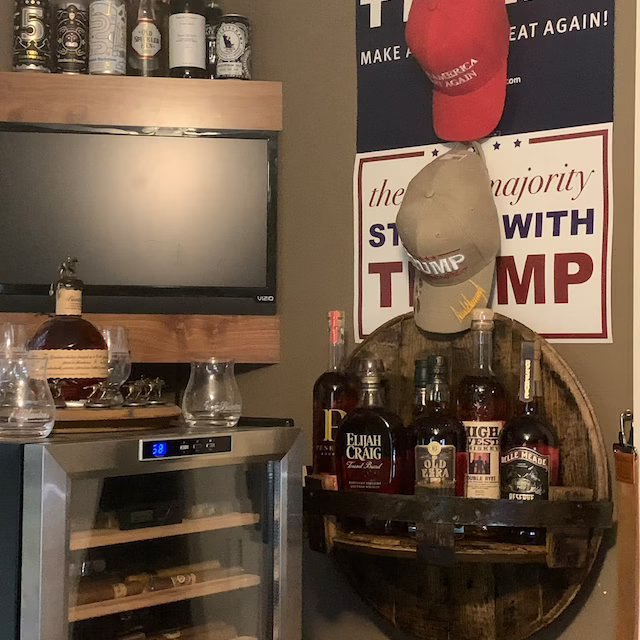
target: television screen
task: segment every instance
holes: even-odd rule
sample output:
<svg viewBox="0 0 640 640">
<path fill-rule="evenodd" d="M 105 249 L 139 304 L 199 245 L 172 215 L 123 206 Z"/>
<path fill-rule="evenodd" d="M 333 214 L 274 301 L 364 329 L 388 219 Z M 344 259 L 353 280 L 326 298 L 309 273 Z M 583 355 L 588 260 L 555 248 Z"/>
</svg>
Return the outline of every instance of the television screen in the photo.
<svg viewBox="0 0 640 640">
<path fill-rule="evenodd" d="M 54 130 L 45 129 L 0 130 L 0 206 L 2 226 L 0 237 L 0 307 L 16 309 L 16 297 L 45 295 L 56 276 L 59 263 L 68 255 L 79 258 L 79 274 L 86 284 L 88 304 L 95 295 L 96 310 L 120 312 L 163 311 L 148 299 L 166 298 L 168 312 L 223 312 L 220 298 L 275 301 L 275 138 L 268 134 L 237 134 L 216 132 L 98 129 Z M 126 299 L 110 305 L 118 297 Z"/>
</svg>

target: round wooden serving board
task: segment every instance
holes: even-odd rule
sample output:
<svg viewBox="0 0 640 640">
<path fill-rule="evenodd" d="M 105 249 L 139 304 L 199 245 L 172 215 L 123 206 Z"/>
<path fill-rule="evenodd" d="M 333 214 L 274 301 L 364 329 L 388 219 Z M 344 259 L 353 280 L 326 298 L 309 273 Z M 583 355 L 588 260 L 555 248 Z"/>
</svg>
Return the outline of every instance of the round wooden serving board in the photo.
<svg viewBox="0 0 640 640">
<path fill-rule="evenodd" d="M 140 407 L 92 408 L 69 408 L 56 410 L 56 421 L 54 427 L 54 432 L 61 433 L 73 433 L 152 429 L 163 429 L 181 415 L 181 410 L 178 406 L 171 404 Z"/>
<path fill-rule="evenodd" d="M 517 564 L 501 560 L 480 564 L 459 563 L 447 568 L 429 565 L 415 558 L 388 557 L 363 553 L 338 544 L 334 549 L 334 557 L 362 598 L 393 625 L 413 637 L 422 640 L 524 640 L 556 619 L 574 599 L 592 570 L 602 538 L 601 532 L 595 530 L 589 535 L 586 560 L 580 568 L 559 569 L 540 564 Z M 543 406 L 547 419 L 555 428 L 560 440 L 562 485 L 593 489 L 593 500 L 607 501 L 611 499 L 606 453 L 600 429 L 590 402 L 576 377 L 552 346 L 538 336 L 542 346 Z M 450 361 L 452 390 L 471 365 L 471 332 L 444 336 L 427 334 L 416 327 L 411 313 L 396 318 L 382 326 L 355 349 L 348 364 L 358 357 L 379 357 L 384 361 L 389 377 L 389 406 L 409 424 L 414 397 L 414 361 L 429 354 L 445 354 Z M 517 398 L 520 344 L 536 335 L 524 325 L 496 314 L 494 338 L 494 370 L 512 398 Z"/>
</svg>

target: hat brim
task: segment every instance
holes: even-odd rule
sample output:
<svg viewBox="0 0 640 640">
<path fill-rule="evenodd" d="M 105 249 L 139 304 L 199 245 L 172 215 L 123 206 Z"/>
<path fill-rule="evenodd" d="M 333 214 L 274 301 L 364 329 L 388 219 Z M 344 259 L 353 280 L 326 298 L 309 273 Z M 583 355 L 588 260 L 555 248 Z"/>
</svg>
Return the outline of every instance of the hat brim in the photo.
<svg viewBox="0 0 640 640">
<path fill-rule="evenodd" d="M 506 95 L 507 63 L 505 58 L 498 71 L 490 80 L 474 92 L 452 96 L 441 92 L 434 87 L 433 96 L 433 123 L 436 134 L 442 139 L 448 141 L 468 141 L 477 140 L 486 137 L 495 130 L 503 114 Z"/>
<path fill-rule="evenodd" d="M 414 306 L 414 318 L 418 327 L 429 332 L 446 334 L 459 332 L 468 329 L 471 324 L 472 309 L 487 307 L 490 301 L 496 261 L 492 260 L 479 272 L 464 282 L 449 286 L 431 286 L 417 271 L 416 276 L 416 286 Z"/>
</svg>

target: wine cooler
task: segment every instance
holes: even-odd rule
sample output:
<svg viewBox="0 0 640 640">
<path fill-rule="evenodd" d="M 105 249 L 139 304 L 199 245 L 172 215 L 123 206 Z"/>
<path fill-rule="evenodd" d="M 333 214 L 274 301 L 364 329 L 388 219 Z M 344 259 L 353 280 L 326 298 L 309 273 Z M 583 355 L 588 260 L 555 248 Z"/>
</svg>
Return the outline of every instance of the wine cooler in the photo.
<svg viewBox="0 0 640 640">
<path fill-rule="evenodd" d="M 35 443 L 0 443 L 0 537 L 3 547 L 0 556 L 0 639 L 5 640 L 250 640 L 299 640 L 301 636 L 301 460 L 299 430 L 282 420 L 278 426 L 250 426 L 227 430 L 57 435 Z"/>
</svg>

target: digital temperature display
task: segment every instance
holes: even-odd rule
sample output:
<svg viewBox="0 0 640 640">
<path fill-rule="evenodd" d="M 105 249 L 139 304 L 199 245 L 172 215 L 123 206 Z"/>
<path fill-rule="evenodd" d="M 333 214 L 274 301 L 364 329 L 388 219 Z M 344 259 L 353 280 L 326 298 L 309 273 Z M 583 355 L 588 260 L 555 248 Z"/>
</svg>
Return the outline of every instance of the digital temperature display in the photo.
<svg viewBox="0 0 640 640">
<path fill-rule="evenodd" d="M 189 456 L 225 453 L 232 452 L 232 438 L 229 434 L 224 436 L 209 436 L 190 438 L 174 438 L 162 440 L 139 440 L 139 459 L 143 461 L 166 459 L 174 459 Z"/>
<path fill-rule="evenodd" d="M 167 442 L 153 442 L 152 445 L 152 456 L 155 458 L 162 458 L 166 456 L 168 450 L 168 446 Z"/>
</svg>

